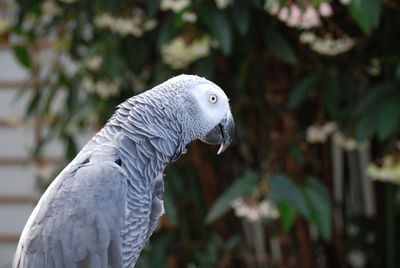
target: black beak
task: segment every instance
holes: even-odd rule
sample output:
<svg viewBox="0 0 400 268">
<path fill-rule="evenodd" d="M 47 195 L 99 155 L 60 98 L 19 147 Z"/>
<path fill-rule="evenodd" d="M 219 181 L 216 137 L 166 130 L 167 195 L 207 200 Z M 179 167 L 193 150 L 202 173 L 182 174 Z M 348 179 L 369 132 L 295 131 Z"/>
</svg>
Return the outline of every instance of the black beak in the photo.
<svg viewBox="0 0 400 268">
<path fill-rule="evenodd" d="M 225 151 L 229 146 L 232 141 L 234 135 L 235 125 L 233 117 L 230 111 L 229 111 L 219 124 L 215 126 L 215 127 L 204 136 L 200 138 L 200 140 L 206 143 L 214 145 L 220 144 L 220 147 L 217 153 L 218 154 L 219 154 Z"/>
</svg>

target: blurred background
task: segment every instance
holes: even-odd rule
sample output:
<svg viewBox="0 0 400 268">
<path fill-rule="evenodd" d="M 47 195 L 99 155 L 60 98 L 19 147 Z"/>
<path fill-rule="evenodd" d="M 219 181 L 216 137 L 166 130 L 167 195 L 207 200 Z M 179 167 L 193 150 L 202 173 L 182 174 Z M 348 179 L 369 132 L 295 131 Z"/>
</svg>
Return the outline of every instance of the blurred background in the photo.
<svg viewBox="0 0 400 268">
<path fill-rule="evenodd" d="M 218 148 L 195 142 L 189 146 L 189 153 L 166 169 L 165 210 L 160 226 L 141 255 L 137 267 L 383 267 L 394 268 L 400 265 L 399 207 L 400 161 L 400 3 L 394 0 L 60 0 L 0 0 L 0 267 L 9 267 L 21 231 L 35 204 L 51 181 L 113 113 L 117 104 L 180 73 L 198 74 L 217 83 L 229 95 L 237 127 L 235 141 L 229 150 L 220 156 L 215 155 Z"/>
</svg>

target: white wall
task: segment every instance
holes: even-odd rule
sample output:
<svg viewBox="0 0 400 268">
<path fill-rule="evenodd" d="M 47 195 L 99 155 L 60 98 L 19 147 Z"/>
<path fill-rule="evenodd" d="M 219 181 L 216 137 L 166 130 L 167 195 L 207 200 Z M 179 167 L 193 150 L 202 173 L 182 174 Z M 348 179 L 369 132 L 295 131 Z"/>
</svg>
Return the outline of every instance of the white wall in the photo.
<svg viewBox="0 0 400 268">
<path fill-rule="evenodd" d="M 15 250 L 18 237 L 24 225 L 34 206 L 36 186 L 35 181 L 35 166 L 31 163 L 26 162 L 29 152 L 33 145 L 34 141 L 34 135 L 33 128 L 27 124 L 24 124 L 22 117 L 27 101 L 27 95 L 17 102 L 15 98 L 17 91 L 18 84 L 22 83 L 28 76 L 27 72 L 16 62 L 9 48 L 3 48 L 0 48 L 0 161 L 0 267 L 10 267 L 11 260 Z"/>
<path fill-rule="evenodd" d="M 63 164 L 62 158 L 64 147 L 60 142 L 54 141 L 45 146 L 41 156 L 48 160 L 40 163 L 30 158 L 31 153 L 40 131 L 35 130 L 35 119 L 27 123 L 23 117 L 30 97 L 29 92 L 16 100 L 16 96 L 20 94 L 20 88 L 29 77 L 28 73 L 15 59 L 10 48 L 0 43 L 0 268 L 11 267 L 12 258 L 15 251 L 20 234 L 30 214 L 41 194 L 40 177 L 49 178 L 49 174 L 60 169 Z M 77 145 L 81 148 L 92 137 L 93 133 L 80 133 Z"/>
</svg>

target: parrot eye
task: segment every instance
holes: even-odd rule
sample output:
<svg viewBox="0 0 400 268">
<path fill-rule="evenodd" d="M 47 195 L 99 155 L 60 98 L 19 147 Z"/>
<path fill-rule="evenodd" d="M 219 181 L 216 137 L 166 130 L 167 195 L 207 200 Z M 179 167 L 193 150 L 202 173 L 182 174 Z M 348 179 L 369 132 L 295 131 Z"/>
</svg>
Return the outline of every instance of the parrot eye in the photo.
<svg viewBox="0 0 400 268">
<path fill-rule="evenodd" d="M 218 98 L 217 97 L 215 94 L 210 94 L 209 99 L 210 102 L 214 104 L 216 103 Z"/>
</svg>

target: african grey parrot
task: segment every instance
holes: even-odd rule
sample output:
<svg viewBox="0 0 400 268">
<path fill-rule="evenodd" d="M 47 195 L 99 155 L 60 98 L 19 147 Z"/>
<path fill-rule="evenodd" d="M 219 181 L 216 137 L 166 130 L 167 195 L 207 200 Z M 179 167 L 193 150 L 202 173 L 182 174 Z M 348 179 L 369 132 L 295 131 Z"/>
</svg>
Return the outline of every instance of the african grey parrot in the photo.
<svg viewBox="0 0 400 268">
<path fill-rule="evenodd" d="M 229 100 L 221 88 L 206 79 L 191 75 L 179 75 L 141 94 L 135 96 L 122 103 L 109 121 L 86 145 L 71 163 L 61 172 L 44 193 L 27 222 L 21 236 L 12 267 L 34 268 L 59 267 L 73 268 L 78 267 L 100 268 L 105 267 L 134 267 L 139 255 L 155 228 L 158 219 L 163 212 L 163 171 L 167 164 L 176 160 L 185 152 L 185 146 L 193 140 L 198 139 L 211 144 L 221 144 L 218 153 L 224 152 L 231 142 L 234 130 L 234 123 L 229 104 Z"/>
</svg>

